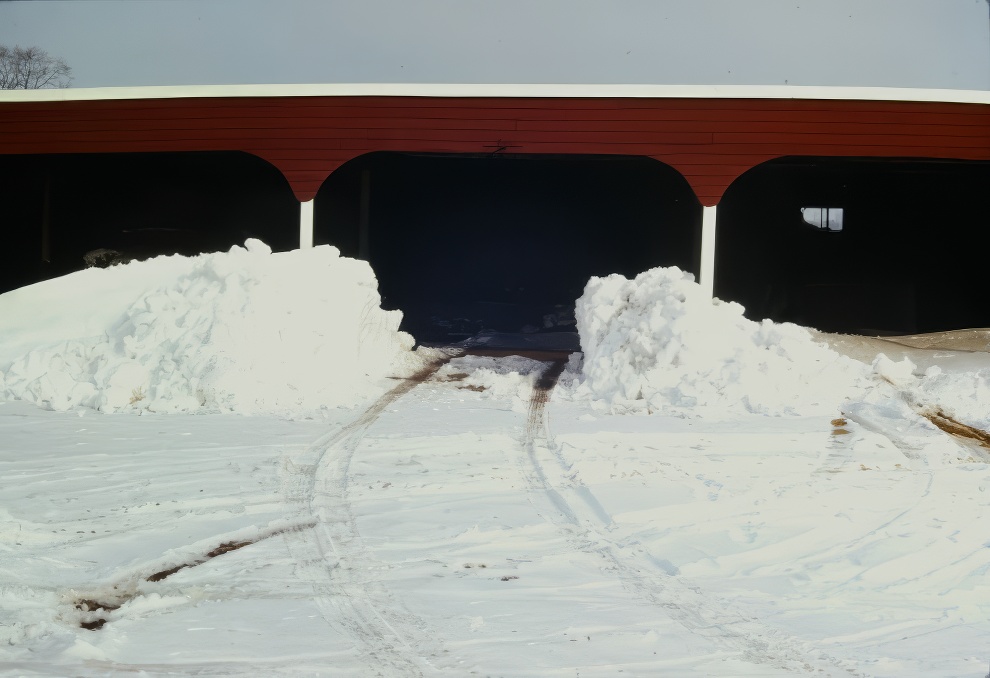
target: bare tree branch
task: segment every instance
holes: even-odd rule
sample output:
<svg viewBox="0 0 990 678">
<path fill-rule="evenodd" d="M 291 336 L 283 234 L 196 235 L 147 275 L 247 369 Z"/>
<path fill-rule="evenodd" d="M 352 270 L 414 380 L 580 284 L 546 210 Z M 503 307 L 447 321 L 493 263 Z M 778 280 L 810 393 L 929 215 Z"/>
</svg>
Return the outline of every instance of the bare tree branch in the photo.
<svg viewBox="0 0 990 678">
<path fill-rule="evenodd" d="M 69 87 L 71 80 L 71 69 L 62 58 L 52 56 L 39 47 L 31 47 L 23 48 L 19 46 L 10 47 L 0 44 L 0 89 L 25 89 L 64 88 Z"/>
</svg>

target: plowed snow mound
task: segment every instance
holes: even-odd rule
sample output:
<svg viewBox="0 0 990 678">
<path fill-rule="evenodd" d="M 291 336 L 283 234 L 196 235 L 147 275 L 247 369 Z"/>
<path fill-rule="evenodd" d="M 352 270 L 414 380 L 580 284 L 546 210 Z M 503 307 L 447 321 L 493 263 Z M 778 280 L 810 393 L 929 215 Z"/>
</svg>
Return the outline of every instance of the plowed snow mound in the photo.
<svg viewBox="0 0 990 678">
<path fill-rule="evenodd" d="M 81 405 L 102 410 L 217 411 L 292 413 L 321 407 L 352 406 L 382 391 L 378 381 L 411 360 L 412 337 L 398 331 L 402 313 L 381 310 L 376 278 L 367 262 L 339 257 L 339 251 L 329 246 L 277 254 L 258 240 L 249 240 L 243 248 L 195 257 L 164 257 L 101 270 L 92 269 L 31 287 L 0 296 L 0 308 L 45 308 L 62 295 L 100 309 L 94 318 L 52 319 L 52 327 L 75 329 L 79 333 L 52 344 L 43 326 L 29 328 L 39 344 L 17 357 L 0 354 L 0 394 L 8 399 L 25 399 L 60 411 Z M 147 290 L 147 279 L 156 283 Z"/>
<path fill-rule="evenodd" d="M 701 413 L 710 409 L 777 415 L 833 414 L 845 399 L 862 394 L 872 381 L 869 367 L 834 352 L 799 325 L 756 322 L 744 318 L 741 305 L 708 299 L 691 274 L 675 268 L 659 268 L 644 272 L 631 280 L 619 275 L 591 279 L 577 303 L 576 316 L 584 356 L 581 373 L 574 385 L 573 395 L 603 401 L 614 411 Z"/>
</svg>

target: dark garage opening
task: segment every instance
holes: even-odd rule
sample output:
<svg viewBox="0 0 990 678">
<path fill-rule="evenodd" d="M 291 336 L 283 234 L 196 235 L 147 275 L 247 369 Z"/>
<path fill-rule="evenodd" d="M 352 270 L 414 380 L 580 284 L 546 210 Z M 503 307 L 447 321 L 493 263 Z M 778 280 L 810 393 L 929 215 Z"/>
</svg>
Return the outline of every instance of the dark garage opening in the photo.
<svg viewBox="0 0 990 678">
<path fill-rule="evenodd" d="M 988 222 L 982 198 L 990 180 L 990 163 L 973 161 L 783 158 L 753 168 L 731 185 L 719 206 L 715 287 L 716 296 L 744 304 L 749 318 L 794 322 L 827 331 L 875 335 L 893 335 L 990 326 L 990 308 L 979 298 L 985 256 L 983 232 Z"/>
<path fill-rule="evenodd" d="M 0 180 L 8 197 L 1 226 L 7 249 L 0 285 L 0 292 L 84 268 L 86 255 L 100 266 L 116 259 L 140 259 L 163 254 L 189 255 L 226 250 L 250 237 L 260 238 L 278 251 L 298 247 L 299 207 L 286 180 L 277 169 L 259 158 L 240 152 L 189 152 L 0 156 Z M 119 252 L 120 256 L 95 257 L 92 252 L 103 249 Z"/>
<path fill-rule="evenodd" d="M 650 158 L 617 156 L 453 156 L 377 153 L 359 157 L 332 173 L 315 199 L 315 242 L 337 245 L 345 255 L 367 258 L 378 276 L 384 307 L 404 311 L 403 328 L 423 343 L 453 343 L 487 330 L 508 333 L 573 332 L 573 308 L 589 277 L 618 273 L 631 277 L 652 267 L 673 265 L 696 272 L 700 206 L 685 179 L 673 169 Z"/>
</svg>

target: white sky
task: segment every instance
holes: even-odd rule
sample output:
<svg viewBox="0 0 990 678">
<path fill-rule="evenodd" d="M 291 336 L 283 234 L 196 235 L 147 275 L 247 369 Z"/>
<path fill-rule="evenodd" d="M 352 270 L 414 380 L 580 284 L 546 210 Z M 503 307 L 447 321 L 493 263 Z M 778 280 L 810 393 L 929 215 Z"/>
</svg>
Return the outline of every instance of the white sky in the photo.
<svg viewBox="0 0 990 678">
<path fill-rule="evenodd" d="M 500 82 L 839 85 L 990 89 L 990 9 L 985 0 L 352 0 L 0 0 L 0 44 L 36 45 L 66 59 L 74 70 L 74 87 L 237 83 L 428 82 Z"/>
</svg>

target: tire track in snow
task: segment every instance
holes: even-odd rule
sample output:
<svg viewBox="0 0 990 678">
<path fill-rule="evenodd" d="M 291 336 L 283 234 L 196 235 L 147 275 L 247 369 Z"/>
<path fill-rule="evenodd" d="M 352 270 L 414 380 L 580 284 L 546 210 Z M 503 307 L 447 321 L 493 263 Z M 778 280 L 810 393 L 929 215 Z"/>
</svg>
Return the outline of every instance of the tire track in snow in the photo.
<svg viewBox="0 0 990 678">
<path fill-rule="evenodd" d="M 297 532 L 314 527 L 312 523 L 299 523 L 276 521 L 261 529 L 242 529 L 216 537 L 213 548 L 206 547 L 195 550 L 189 547 L 171 550 L 171 554 L 149 562 L 142 568 L 126 568 L 126 571 L 105 584 L 70 589 L 64 593 L 58 619 L 71 625 L 93 631 L 101 630 L 108 622 L 139 619 L 149 616 L 149 611 L 133 604 L 147 599 L 149 595 L 156 595 L 160 599 L 168 599 L 167 603 L 156 609 L 173 609 L 200 602 L 204 596 L 200 592 L 191 593 L 182 586 L 173 586 L 169 578 L 180 571 L 197 567 L 227 553 L 251 546 L 289 532 Z M 214 600 L 222 597 L 215 591 L 210 594 Z M 176 555 L 174 551 L 187 551 L 182 555 Z"/>
<path fill-rule="evenodd" d="M 379 676 L 421 676 L 438 668 L 433 663 L 444 658 L 445 651 L 436 631 L 420 618 L 402 607 L 391 594 L 379 574 L 389 569 L 364 546 L 348 496 L 348 471 L 356 449 L 367 430 L 389 406 L 428 379 L 460 352 L 443 353 L 382 396 L 351 423 L 317 440 L 306 453 L 312 459 L 287 469 L 286 498 L 302 505 L 303 510 L 317 518 L 317 525 L 305 536 L 287 535 L 286 544 L 298 561 L 300 575 L 310 580 L 324 620 L 353 639 L 363 659 L 364 667 Z"/>
<path fill-rule="evenodd" d="M 617 576 L 626 590 L 663 609 L 668 616 L 692 632 L 731 652 L 740 654 L 747 661 L 793 672 L 830 676 L 839 675 L 863 676 L 860 672 L 808 643 L 789 636 L 752 618 L 728 610 L 724 602 L 707 597 L 699 588 L 686 586 L 672 575 L 655 570 L 646 571 L 628 563 L 622 554 L 626 547 L 608 535 L 616 529 L 612 518 L 587 486 L 571 471 L 571 467 L 554 441 L 546 407 L 556 384 L 566 365 L 566 360 L 551 361 L 535 384 L 530 402 L 524 446 L 530 469 L 522 471 L 531 489 L 546 496 L 555 514 L 547 517 L 576 549 L 604 560 L 604 570 Z M 552 465 L 564 480 L 558 486 L 548 478 L 545 463 Z"/>
</svg>

